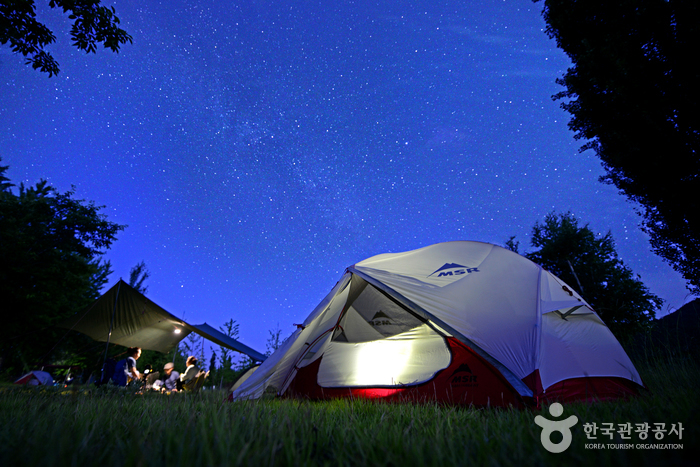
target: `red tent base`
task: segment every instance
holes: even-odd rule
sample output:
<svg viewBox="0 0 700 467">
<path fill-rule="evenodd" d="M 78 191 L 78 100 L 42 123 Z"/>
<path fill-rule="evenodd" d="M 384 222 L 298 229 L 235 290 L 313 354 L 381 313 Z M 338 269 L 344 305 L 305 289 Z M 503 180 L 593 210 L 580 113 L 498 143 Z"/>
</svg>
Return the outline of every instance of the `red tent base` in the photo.
<svg viewBox="0 0 700 467">
<path fill-rule="evenodd" d="M 586 377 L 567 379 L 554 384 L 543 390 L 538 370 L 522 379 L 535 393 L 538 405 L 544 402 L 568 402 L 585 401 L 590 402 L 621 399 L 638 396 L 644 388 L 629 380 L 617 377 Z"/>
<path fill-rule="evenodd" d="M 520 407 L 524 406 L 523 400 L 510 384 L 492 365 L 456 339 L 446 338 L 453 358 L 450 364 L 446 369 L 440 371 L 429 381 L 418 385 L 390 387 L 358 387 L 330 388 L 318 386 L 317 375 L 323 357 L 298 371 L 284 395 L 286 397 L 311 399 L 316 400 L 338 398 L 358 398 L 399 402 L 437 402 L 453 404 L 483 406 Z"/>
<path fill-rule="evenodd" d="M 425 383 L 408 386 L 382 387 L 321 387 L 316 380 L 323 356 L 305 367 L 299 369 L 282 397 L 316 400 L 340 398 L 353 398 L 392 402 L 433 402 L 484 407 L 539 407 L 541 403 L 586 401 L 591 402 L 636 397 L 644 388 L 629 380 L 617 377 L 586 377 L 567 379 L 543 389 L 538 369 L 522 381 L 533 390 L 534 397 L 521 397 L 497 369 L 461 342 L 453 338 L 446 338 L 452 357 L 450 365 L 445 369 L 437 372 L 433 378 Z"/>
</svg>

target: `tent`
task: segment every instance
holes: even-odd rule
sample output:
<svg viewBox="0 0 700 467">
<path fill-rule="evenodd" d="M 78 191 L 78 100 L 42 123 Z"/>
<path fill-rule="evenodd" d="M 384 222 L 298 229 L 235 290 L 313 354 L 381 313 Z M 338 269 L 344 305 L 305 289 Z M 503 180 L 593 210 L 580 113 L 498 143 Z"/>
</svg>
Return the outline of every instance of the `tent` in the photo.
<svg viewBox="0 0 700 467">
<path fill-rule="evenodd" d="M 234 391 L 239 387 L 258 369 L 260 365 L 254 365 L 243 372 L 234 383 L 232 387 L 231 388 L 232 391 Z"/>
<path fill-rule="evenodd" d="M 192 332 L 220 345 L 245 354 L 257 361 L 264 361 L 266 356 L 222 333 L 207 324 L 192 325 L 174 316 L 120 279 L 117 283 L 95 301 L 88 309 L 61 322 L 59 326 L 85 334 L 98 341 L 115 343 L 123 346 L 154 350 L 166 353 L 173 349 L 183 339 Z"/>
<path fill-rule="evenodd" d="M 53 385 L 53 377 L 48 372 L 42 371 L 32 371 L 15 380 L 14 384 L 27 385 L 32 386 L 45 385 L 49 386 Z"/>
<path fill-rule="evenodd" d="M 614 336 L 587 302 L 567 284 L 528 259 L 498 246 L 480 242 L 460 241 L 437 244 L 413 251 L 375 256 L 349 267 L 333 289 L 284 344 L 229 396 L 231 400 L 260 398 L 264 393 L 315 399 L 357 397 L 396 400 L 435 400 L 449 403 L 500 406 L 520 406 L 547 400 L 607 399 L 636 394 L 642 386 L 640 375 Z"/>
</svg>

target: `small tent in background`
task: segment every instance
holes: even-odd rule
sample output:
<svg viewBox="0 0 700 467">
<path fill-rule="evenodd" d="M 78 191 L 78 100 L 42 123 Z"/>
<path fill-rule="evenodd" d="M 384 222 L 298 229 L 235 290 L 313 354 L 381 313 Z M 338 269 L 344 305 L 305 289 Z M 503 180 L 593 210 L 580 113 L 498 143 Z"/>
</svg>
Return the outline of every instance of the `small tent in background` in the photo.
<svg viewBox="0 0 700 467">
<path fill-rule="evenodd" d="M 336 397 L 358 397 L 397 400 L 433 400 L 451 403 L 500 406 L 527 404 L 547 400 L 607 399 L 636 394 L 643 382 L 624 350 L 594 310 L 569 286 L 528 259 L 503 248 L 486 243 L 461 241 L 443 243 L 404 253 L 378 255 L 351 266 L 329 294 L 292 336 L 231 394 L 231 400 L 257 398 L 270 391 L 281 396 L 320 399 Z"/>
<path fill-rule="evenodd" d="M 50 386 L 53 385 L 53 378 L 48 372 L 42 371 L 33 371 L 24 375 L 15 381 L 14 384 L 27 385 L 31 386 L 42 385 Z"/>
</svg>

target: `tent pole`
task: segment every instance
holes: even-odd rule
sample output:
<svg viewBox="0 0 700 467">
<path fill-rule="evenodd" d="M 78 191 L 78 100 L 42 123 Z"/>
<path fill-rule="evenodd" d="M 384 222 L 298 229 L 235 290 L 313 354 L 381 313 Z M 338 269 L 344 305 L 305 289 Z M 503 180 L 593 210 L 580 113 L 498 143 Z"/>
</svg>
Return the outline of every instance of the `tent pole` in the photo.
<svg viewBox="0 0 700 467">
<path fill-rule="evenodd" d="M 175 347 L 173 352 L 173 356 L 171 360 L 174 366 L 175 362 L 175 357 L 177 353 L 177 351 L 179 347 L 179 342 L 178 343 Z M 183 316 L 182 319 L 184 323 L 184 317 L 186 312 L 183 312 Z"/>
<path fill-rule="evenodd" d="M 104 371 L 106 363 L 107 353 L 108 355 L 108 349 L 110 342 L 116 310 L 122 279 L 121 281 L 121 277 L 118 285 L 117 292 L 114 303 L 112 317 L 111 317 L 109 330 L 107 342 L 105 352 L 103 359 L 103 363 L 101 371 L 101 376 L 100 381 L 103 381 L 104 377 Z"/>
<path fill-rule="evenodd" d="M 173 366 L 175 363 L 175 357 L 177 353 L 177 351 L 179 347 L 179 343 L 175 346 L 172 359 Z M 186 313 L 186 311 L 183 312 L 182 320 L 184 323 L 184 317 Z"/>
<path fill-rule="evenodd" d="M 583 294 L 584 292 L 583 288 L 575 271 L 571 262 L 567 259 L 567 263 L 569 264 L 571 271 L 575 278 L 579 287 L 580 293 Z"/>
</svg>

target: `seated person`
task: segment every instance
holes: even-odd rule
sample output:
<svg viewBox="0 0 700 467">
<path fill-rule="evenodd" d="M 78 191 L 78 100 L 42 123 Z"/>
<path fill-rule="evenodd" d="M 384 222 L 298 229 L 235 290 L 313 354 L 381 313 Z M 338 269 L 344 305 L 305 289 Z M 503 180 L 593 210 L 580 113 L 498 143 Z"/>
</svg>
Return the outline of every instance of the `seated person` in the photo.
<svg viewBox="0 0 700 467">
<path fill-rule="evenodd" d="M 187 366 L 186 371 L 182 374 L 180 378 L 183 385 L 187 384 L 197 376 L 201 370 L 197 366 L 197 358 L 193 356 L 189 356 L 186 361 Z"/>
<path fill-rule="evenodd" d="M 178 392 L 178 385 L 180 377 L 179 373 L 176 371 L 174 371 L 174 364 L 171 362 L 167 362 L 164 367 L 164 371 L 165 375 L 161 381 L 160 387 L 161 391 L 170 392 Z"/>
<path fill-rule="evenodd" d="M 112 378 L 115 384 L 123 387 L 133 380 L 138 380 L 141 376 L 136 367 L 136 360 L 138 360 L 141 354 L 141 349 L 137 347 L 127 349 L 127 358 L 122 360 L 118 361 L 115 367 L 115 372 Z"/>
<path fill-rule="evenodd" d="M 143 374 L 143 378 L 145 382 L 145 389 L 149 389 L 153 388 L 154 384 L 160 379 L 160 372 L 156 371 L 154 372 L 150 364 L 144 368 Z M 161 383 L 163 382 L 159 382 L 159 384 Z"/>
</svg>

